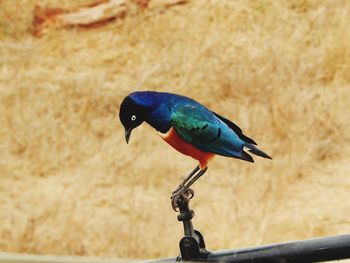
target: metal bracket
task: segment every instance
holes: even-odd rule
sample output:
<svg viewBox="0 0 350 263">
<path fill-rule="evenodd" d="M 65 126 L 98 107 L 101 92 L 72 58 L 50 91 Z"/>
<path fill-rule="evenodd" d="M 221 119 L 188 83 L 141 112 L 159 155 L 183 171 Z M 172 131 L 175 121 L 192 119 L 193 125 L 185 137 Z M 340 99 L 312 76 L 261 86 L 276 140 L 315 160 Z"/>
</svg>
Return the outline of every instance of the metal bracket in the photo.
<svg viewBox="0 0 350 263">
<path fill-rule="evenodd" d="M 177 217 L 178 221 L 182 221 L 184 229 L 184 237 L 180 240 L 179 244 L 181 256 L 177 257 L 177 261 L 188 261 L 198 259 L 204 259 L 208 257 L 209 253 L 206 249 L 204 240 L 203 236 L 199 231 L 195 230 L 191 221 L 194 216 L 194 211 L 189 209 L 189 199 L 181 197 L 177 200 L 177 204 L 180 213 Z"/>
</svg>

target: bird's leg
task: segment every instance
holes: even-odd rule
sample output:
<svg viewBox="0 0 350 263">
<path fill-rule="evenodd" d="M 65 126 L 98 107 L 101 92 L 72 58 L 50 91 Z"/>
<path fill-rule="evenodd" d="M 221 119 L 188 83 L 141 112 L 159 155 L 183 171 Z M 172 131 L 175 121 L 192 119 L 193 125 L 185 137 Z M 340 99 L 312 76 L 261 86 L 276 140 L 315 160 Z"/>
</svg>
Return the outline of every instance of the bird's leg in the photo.
<svg viewBox="0 0 350 263">
<path fill-rule="evenodd" d="M 194 194 L 193 190 L 189 188 L 193 183 L 197 180 L 208 170 L 207 166 L 204 170 L 200 170 L 198 165 L 183 181 L 178 187 L 172 194 L 171 199 L 172 206 L 174 211 L 177 211 L 177 207 L 178 207 L 177 203 L 180 197 L 184 198 L 188 200 L 192 198 Z"/>
<path fill-rule="evenodd" d="M 204 167 L 206 168 L 204 170 L 200 170 L 191 180 L 184 185 L 185 188 L 188 189 L 189 189 L 190 186 L 197 180 L 207 171 L 208 167 Z"/>
<path fill-rule="evenodd" d="M 174 191 L 172 192 L 173 194 L 178 192 L 179 190 L 183 189 L 185 184 L 195 175 L 200 168 L 198 167 L 200 166 L 196 166 L 194 170 L 186 177 L 184 179 Z"/>
</svg>

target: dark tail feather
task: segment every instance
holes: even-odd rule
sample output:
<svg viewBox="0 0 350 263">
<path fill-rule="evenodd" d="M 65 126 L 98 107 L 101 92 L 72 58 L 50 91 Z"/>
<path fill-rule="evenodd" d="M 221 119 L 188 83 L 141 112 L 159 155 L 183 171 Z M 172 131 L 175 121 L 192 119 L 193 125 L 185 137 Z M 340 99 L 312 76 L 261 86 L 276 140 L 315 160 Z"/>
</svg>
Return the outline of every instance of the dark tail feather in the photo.
<svg viewBox="0 0 350 263">
<path fill-rule="evenodd" d="M 241 156 L 237 158 L 250 162 L 254 163 L 254 159 L 247 153 L 242 150 L 241 155 Z"/>
<path fill-rule="evenodd" d="M 264 158 L 271 159 L 272 159 L 269 155 L 259 149 L 255 146 L 249 143 L 245 144 L 245 146 L 250 149 L 248 151 L 254 154 Z"/>
</svg>

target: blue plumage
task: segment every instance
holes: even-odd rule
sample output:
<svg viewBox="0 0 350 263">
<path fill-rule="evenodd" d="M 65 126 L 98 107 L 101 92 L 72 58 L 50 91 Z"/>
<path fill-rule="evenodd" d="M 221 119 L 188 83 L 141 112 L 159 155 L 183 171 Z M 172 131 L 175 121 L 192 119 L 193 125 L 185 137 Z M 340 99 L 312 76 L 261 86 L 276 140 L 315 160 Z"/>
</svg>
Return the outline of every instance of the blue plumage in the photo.
<svg viewBox="0 0 350 263">
<path fill-rule="evenodd" d="M 150 91 L 139 91 L 130 94 L 127 98 L 137 105 L 138 107 L 142 108 L 143 120 L 162 133 L 168 132 L 170 128 L 174 128 L 179 136 L 186 142 L 205 152 L 242 159 L 248 161 L 253 162 L 253 158 L 244 151 L 244 147 L 248 148 L 250 152 L 262 157 L 272 159 L 267 154 L 257 148 L 254 140 L 244 135 L 239 127 L 232 122 L 216 113 L 211 111 L 201 104 L 190 98 L 176 94 Z M 123 104 L 121 107 L 121 116 L 126 115 L 122 112 Z"/>
</svg>

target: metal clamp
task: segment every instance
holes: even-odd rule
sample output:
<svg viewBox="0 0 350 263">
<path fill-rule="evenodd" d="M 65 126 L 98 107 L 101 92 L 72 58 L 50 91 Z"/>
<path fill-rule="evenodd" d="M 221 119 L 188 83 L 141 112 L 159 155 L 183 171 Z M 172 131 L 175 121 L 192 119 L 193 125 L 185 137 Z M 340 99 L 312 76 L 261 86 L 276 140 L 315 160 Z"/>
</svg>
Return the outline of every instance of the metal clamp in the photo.
<svg viewBox="0 0 350 263">
<path fill-rule="evenodd" d="M 177 200 L 177 204 L 180 213 L 177 217 L 178 221 L 182 221 L 184 229 L 184 237 L 180 240 L 179 244 L 181 256 L 177 257 L 177 261 L 187 261 L 199 259 L 204 259 L 208 257 L 209 253 L 206 249 L 204 240 L 203 236 L 199 231 L 195 230 L 191 221 L 194 216 L 194 211 L 189 209 L 189 200 L 191 199 L 181 197 Z"/>
</svg>

